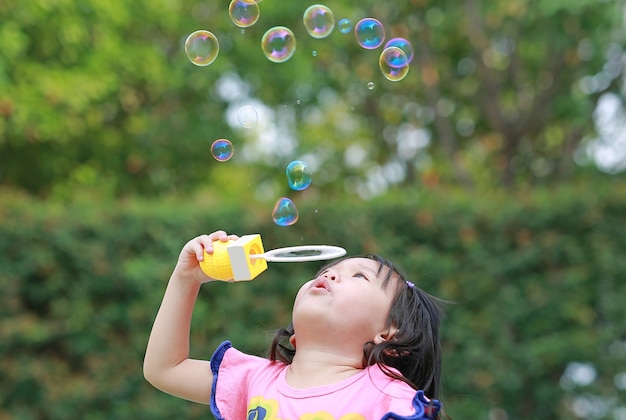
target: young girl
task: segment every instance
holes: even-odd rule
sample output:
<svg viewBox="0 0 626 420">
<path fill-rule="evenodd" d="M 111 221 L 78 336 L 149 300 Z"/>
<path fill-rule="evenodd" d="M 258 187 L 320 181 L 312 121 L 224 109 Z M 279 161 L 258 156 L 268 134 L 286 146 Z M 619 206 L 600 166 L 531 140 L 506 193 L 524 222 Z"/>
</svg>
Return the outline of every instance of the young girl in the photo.
<svg viewBox="0 0 626 420">
<path fill-rule="evenodd" d="M 392 419 L 439 419 L 440 402 L 436 400 L 440 381 L 441 359 L 439 337 L 440 312 L 435 300 L 406 279 L 390 262 L 377 256 L 349 257 L 329 264 L 313 279 L 303 285 L 296 296 L 290 326 L 277 332 L 267 359 L 242 353 L 226 342 L 222 343 L 209 361 L 189 359 L 189 333 L 193 307 L 202 283 L 211 281 L 199 267 L 204 252 L 213 253 L 213 241 L 237 240 L 237 236 L 219 231 L 190 240 L 183 248 L 169 282 L 148 342 L 144 363 L 144 375 L 149 382 L 163 391 L 182 398 L 210 405 L 212 413 L 217 419 L 236 420 L 242 419 L 337 420 Z"/>
</svg>

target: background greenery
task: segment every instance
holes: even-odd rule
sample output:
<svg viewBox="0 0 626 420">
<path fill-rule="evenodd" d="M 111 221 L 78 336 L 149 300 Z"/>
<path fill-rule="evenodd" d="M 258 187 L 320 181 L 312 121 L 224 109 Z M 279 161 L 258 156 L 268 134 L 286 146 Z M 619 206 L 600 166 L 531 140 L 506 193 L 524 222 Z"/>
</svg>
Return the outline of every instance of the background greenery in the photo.
<svg viewBox="0 0 626 420">
<path fill-rule="evenodd" d="M 451 418 L 576 418 L 575 401 L 588 401 L 594 410 L 586 418 L 612 418 L 612 411 L 624 405 L 626 389 L 618 386 L 626 361 L 624 317 L 626 227 L 623 222 L 626 209 L 626 188 L 620 183 L 607 182 L 531 192 L 515 196 L 492 194 L 478 201 L 451 191 L 422 191 L 373 201 L 356 211 L 351 200 L 306 202 L 301 205 L 303 219 L 295 230 L 268 225 L 269 214 L 254 215 L 238 204 L 210 205 L 202 198 L 161 202 L 134 200 L 124 202 L 78 201 L 63 205 L 52 205 L 13 195 L 2 200 L 0 263 L 3 269 L 0 311 L 1 413 L 9 418 L 182 418 L 205 415 L 208 408 L 177 400 L 150 387 L 142 378 L 141 363 L 149 329 L 181 246 L 195 234 L 222 226 L 239 233 L 260 232 L 267 248 L 304 243 L 331 243 L 345 247 L 353 254 L 375 251 L 394 258 L 424 290 L 451 301 L 443 329 L 444 350 L 444 401 Z M 221 340 L 229 339 L 242 349 L 264 355 L 272 329 L 288 323 L 294 292 L 318 270 L 320 263 L 274 264 L 252 283 L 204 285 L 195 313 L 191 351 L 195 357 L 209 357 Z M 570 363 L 591 364 L 598 374 L 594 381 L 582 384 L 567 378 L 566 369 Z"/>
<path fill-rule="evenodd" d="M 206 407 L 181 401 L 154 390 L 142 379 L 141 362 L 149 329 L 180 248 L 191 236 L 221 228 L 240 234 L 260 232 L 266 248 L 313 243 L 338 244 L 353 253 L 378 252 L 399 262 L 425 290 L 450 301 L 444 327 L 444 404 L 454 419 L 626 419 L 626 346 L 624 256 L 626 249 L 624 161 L 596 162 L 598 144 L 617 144 L 616 156 L 626 156 L 618 122 L 610 139 L 598 124 L 598 104 L 605 98 L 623 102 L 624 2 L 619 0 L 355 1 L 329 1 L 336 18 L 376 17 L 384 23 L 388 37 L 401 36 L 411 40 L 416 52 L 408 77 L 397 84 L 384 80 L 377 67 L 379 50 L 367 52 L 338 30 L 322 41 L 307 36 L 300 17 L 310 3 L 262 0 L 260 22 L 242 31 L 228 17 L 228 1 L 162 0 L 3 0 L 0 4 L 0 382 L 0 418 L 189 418 L 209 415 Z M 194 317 L 193 356 L 208 358 L 219 341 L 230 339 L 241 349 L 262 354 L 273 329 L 288 322 L 294 292 L 320 267 L 318 263 L 275 264 L 254 283 L 204 286 Z M 284 64 L 270 63 L 259 51 L 260 36 L 273 25 L 291 26 L 297 37 L 296 55 Z M 194 67 L 181 49 L 187 35 L 197 29 L 210 29 L 220 39 L 220 57 L 207 68 Z M 288 189 L 283 168 L 293 159 L 305 159 L 314 171 L 313 185 L 301 193 Z M 298 223 L 288 228 L 273 225 L 270 211 L 280 195 L 292 197 L 301 213 Z M 225 164 L 213 160 L 208 149 L 214 139 L 226 137 L 235 145 L 235 156 Z M 260 123 L 253 129 L 243 129 L 233 115 L 246 103 L 257 108 Z"/>
</svg>

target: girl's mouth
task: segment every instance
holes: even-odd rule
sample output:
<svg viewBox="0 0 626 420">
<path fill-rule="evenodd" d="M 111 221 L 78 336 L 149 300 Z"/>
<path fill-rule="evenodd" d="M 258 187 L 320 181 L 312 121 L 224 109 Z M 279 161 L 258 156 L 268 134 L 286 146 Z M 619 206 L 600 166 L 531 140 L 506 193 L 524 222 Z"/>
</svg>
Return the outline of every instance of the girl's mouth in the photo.
<svg viewBox="0 0 626 420">
<path fill-rule="evenodd" d="M 312 289 L 323 289 L 327 291 L 330 291 L 330 286 L 328 281 L 324 278 L 319 278 L 315 280 L 311 286 Z"/>
</svg>

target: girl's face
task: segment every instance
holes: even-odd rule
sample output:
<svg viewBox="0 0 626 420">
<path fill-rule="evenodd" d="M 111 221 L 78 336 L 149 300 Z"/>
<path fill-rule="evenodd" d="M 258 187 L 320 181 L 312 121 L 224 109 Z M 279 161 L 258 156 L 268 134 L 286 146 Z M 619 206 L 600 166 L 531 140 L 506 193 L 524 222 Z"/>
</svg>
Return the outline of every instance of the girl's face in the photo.
<svg viewBox="0 0 626 420">
<path fill-rule="evenodd" d="M 379 275 L 379 262 L 361 257 L 346 259 L 320 272 L 317 278 L 305 283 L 300 289 L 295 300 L 293 312 L 293 321 L 297 343 L 303 338 L 310 338 L 315 341 L 320 339 L 340 341 L 345 344 L 352 345 L 361 355 L 364 343 L 387 338 L 388 330 L 386 324 L 391 305 L 397 286 L 398 279 L 395 275 L 384 289 L 383 284 L 387 268 L 383 268 Z"/>
</svg>

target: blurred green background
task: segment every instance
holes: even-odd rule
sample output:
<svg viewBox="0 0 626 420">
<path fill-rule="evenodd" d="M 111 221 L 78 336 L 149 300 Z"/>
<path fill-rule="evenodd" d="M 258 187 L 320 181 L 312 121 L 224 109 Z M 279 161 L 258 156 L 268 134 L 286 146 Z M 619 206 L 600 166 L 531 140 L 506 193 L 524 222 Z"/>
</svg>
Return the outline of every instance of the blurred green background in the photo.
<svg viewBox="0 0 626 420">
<path fill-rule="evenodd" d="M 259 0 L 261 18 L 252 28 L 235 27 L 228 14 L 229 1 L 161 0 L 1 0 L 0 11 L 0 419 L 158 419 L 210 417 L 208 407 L 179 400 L 157 391 L 143 380 L 141 365 L 149 330 L 180 249 L 189 238 L 221 228 L 237 234 L 261 233 L 266 249 L 303 244 L 331 244 L 345 247 L 352 254 L 377 252 L 398 262 L 424 290 L 451 301 L 443 327 L 444 359 L 443 403 L 452 419 L 626 419 L 626 137 L 624 98 L 624 0 L 338 1 L 327 2 L 337 20 L 375 17 L 384 24 L 387 38 L 405 37 L 416 51 L 407 78 L 396 83 L 384 79 L 377 65 L 380 51 L 360 48 L 352 32 L 315 40 L 306 33 L 301 15 L 312 3 Z M 320 263 L 274 264 L 253 283 L 204 285 L 195 311 L 192 333 L 192 356 L 208 358 L 219 343 L 228 338 L 240 349 L 264 355 L 273 329 L 288 323 L 294 294 L 319 269 Z M 266 30 L 280 24 L 294 31 L 298 49 L 289 61 L 276 65 L 263 56 L 259 41 Z M 196 67 L 184 56 L 184 39 L 198 28 L 213 31 L 220 43 L 219 57 L 208 67 Z M 293 159 L 305 160 L 313 171 L 313 184 L 303 192 L 289 189 L 284 168 Z M 299 210 L 299 222 L 286 228 L 272 222 L 272 206 L 281 196 L 292 198 Z M 236 150 L 231 161 L 219 162 L 210 155 L 210 144 L 219 137 L 231 140 Z M 247 104 L 258 112 L 258 125 L 247 129 L 237 122 L 237 111 Z"/>
</svg>

